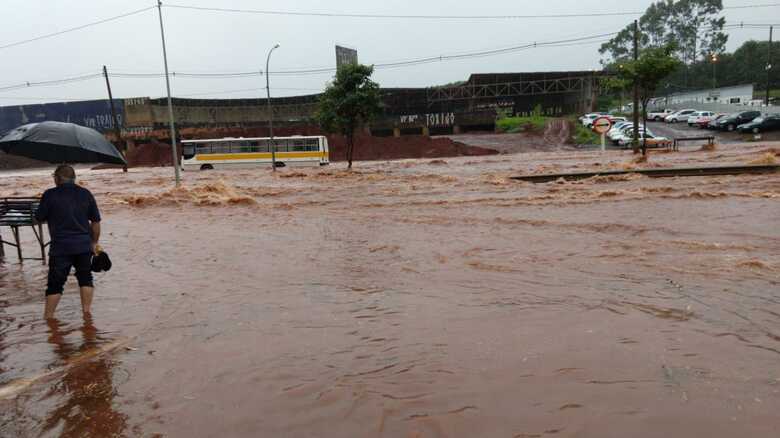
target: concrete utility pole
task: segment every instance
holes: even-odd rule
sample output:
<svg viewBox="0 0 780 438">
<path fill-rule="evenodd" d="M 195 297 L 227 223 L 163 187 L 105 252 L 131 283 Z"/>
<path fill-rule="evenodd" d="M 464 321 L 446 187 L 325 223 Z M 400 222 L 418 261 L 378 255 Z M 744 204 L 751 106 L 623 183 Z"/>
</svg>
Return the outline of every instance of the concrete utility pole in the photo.
<svg viewBox="0 0 780 438">
<path fill-rule="evenodd" d="M 121 143 L 121 131 L 118 120 L 116 112 L 109 79 L 107 69 L 107 68 L 104 64 L 103 68 L 103 72 L 106 82 L 109 99 L 113 125 L 117 143 Z M 120 152 L 126 158 L 126 151 L 121 150 L 124 148 L 120 148 Z M 127 164 L 123 168 L 123 172 L 128 172 Z"/>
<path fill-rule="evenodd" d="M 766 91 L 765 104 L 768 108 L 770 102 L 771 76 L 772 62 L 771 58 L 772 54 L 773 30 L 773 26 L 770 26 L 769 43 L 768 50 L 766 72 L 767 72 Z"/>
<path fill-rule="evenodd" d="M 270 75 L 269 71 L 270 57 L 274 50 L 281 46 L 277 43 L 269 52 L 267 58 L 266 68 L 267 96 L 267 103 L 269 122 L 269 132 L 270 136 L 269 147 L 271 148 L 272 160 L 272 169 L 275 173 L 276 169 L 276 163 L 275 152 L 276 148 L 274 143 L 273 122 L 273 110 L 271 101 L 270 90 Z"/>
<path fill-rule="evenodd" d="M 638 79 L 635 75 L 634 79 L 633 94 L 633 126 L 634 130 L 633 141 L 635 153 L 639 145 L 639 88 Z M 638 20 L 634 20 L 633 52 L 634 62 L 638 61 L 638 43 L 639 37 Z"/>
<path fill-rule="evenodd" d="M 161 8 L 162 4 L 161 0 L 158 0 L 158 8 L 162 42 L 165 72 L 167 92 L 168 109 L 170 122 L 170 130 L 173 159 L 173 163 L 175 172 L 175 183 L 177 187 L 180 185 L 180 175 L 179 160 L 176 143 L 176 136 L 174 115 L 170 87 L 170 83 L 165 40 L 163 22 Z"/>
</svg>

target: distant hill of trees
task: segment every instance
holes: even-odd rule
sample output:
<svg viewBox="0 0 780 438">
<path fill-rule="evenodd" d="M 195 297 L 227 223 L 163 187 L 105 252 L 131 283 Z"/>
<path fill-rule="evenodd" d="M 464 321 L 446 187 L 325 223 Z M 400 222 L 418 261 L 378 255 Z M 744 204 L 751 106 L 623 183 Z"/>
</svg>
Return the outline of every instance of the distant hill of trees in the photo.
<svg viewBox="0 0 780 438">
<path fill-rule="evenodd" d="M 662 87 L 669 83 L 670 92 L 696 89 L 712 88 L 714 83 L 719 87 L 747 84 L 754 84 L 757 90 L 766 90 L 766 71 L 769 41 L 751 41 L 745 43 L 732 53 L 723 53 L 717 56 L 717 61 L 713 62 L 711 57 L 696 62 L 679 69 L 664 81 Z M 772 48 L 774 69 L 771 79 L 770 89 L 780 88 L 780 68 L 780 42 L 772 42 Z"/>
<path fill-rule="evenodd" d="M 678 69 L 659 83 L 656 92 L 662 94 L 691 90 L 747 84 L 753 84 L 756 90 L 766 90 L 769 41 L 748 41 L 732 53 L 727 53 L 725 49 L 728 38 L 727 29 L 739 27 L 739 24 L 727 24 L 723 15 L 723 0 L 658 0 L 650 5 L 638 21 L 639 29 L 638 45 L 640 54 L 649 49 L 673 46 L 673 55 L 682 63 Z M 632 23 L 599 48 L 605 70 L 618 73 L 621 67 L 630 63 L 633 58 L 634 27 Z M 774 63 L 770 87 L 771 91 L 780 87 L 780 42 L 773 42 L 772 47 Z M 613 98 L 629 90 L 613 84 Z"/>
</svg>

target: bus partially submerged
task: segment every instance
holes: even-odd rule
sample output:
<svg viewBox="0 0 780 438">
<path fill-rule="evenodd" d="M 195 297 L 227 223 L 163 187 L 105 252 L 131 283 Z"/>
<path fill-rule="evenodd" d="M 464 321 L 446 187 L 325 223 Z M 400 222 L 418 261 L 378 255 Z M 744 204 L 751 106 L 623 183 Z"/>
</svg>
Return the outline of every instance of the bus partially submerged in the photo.
<svg viewBox="0 0 780 438">
<path fill-rule="evenodd" d="M 270 138 L 222 138 L 224 139 L 185 140 L 181 142 L 183 151 L 182 168 L 190 170 L 204 170 L 226 168 L 241 168 L 263 166 L 270 166 L 272 162 L 271 143 Z M 277 167 L 323 165 L 329 164 L 329 151 L 327 138 L 323 136 L 295 136 L 291 137 L 274 137 L 273 142 L 276 157 Z"/>
</svg>

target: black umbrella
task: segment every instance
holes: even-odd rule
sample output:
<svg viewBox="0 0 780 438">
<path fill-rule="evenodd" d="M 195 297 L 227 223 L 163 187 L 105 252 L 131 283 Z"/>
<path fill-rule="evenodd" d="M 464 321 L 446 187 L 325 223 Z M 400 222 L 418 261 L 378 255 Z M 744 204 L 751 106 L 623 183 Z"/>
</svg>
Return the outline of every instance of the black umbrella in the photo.
<svg viewBox="0 0 780 438">
<path fill-rule="evenodd" d="M 70 123 L 48 121 L 24 125 L 11 131 L 0 140 L 0 150 L 9 154 L 21 156 L 52 163 L 101 163 L 126 165 L 126 161 L 119 151 L 100 133 L 92 129 Z"/>
</svg>

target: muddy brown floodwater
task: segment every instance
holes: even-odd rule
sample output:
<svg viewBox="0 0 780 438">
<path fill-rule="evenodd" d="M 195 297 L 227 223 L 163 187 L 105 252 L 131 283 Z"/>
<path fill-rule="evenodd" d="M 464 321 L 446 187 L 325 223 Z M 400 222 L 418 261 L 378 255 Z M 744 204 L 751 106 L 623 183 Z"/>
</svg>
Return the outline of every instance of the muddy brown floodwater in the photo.
<svg viewBox="0 0 780 438">
<path fill-rule="evenodd" d="M 74 280 L 69 283 L 55 323 L 41 320 L 45 267 L 32 260 L 19 265 L 12 254 L 0 268 L 0 437 L 97 437 L 120 436 L 171 437 L 255 436 L 274 437 L 775 437 L 780 427 L 780 179 L 777 175 L 650 179 L 634 175 L 538 185 L 512 182 L 506 176 L 538 171 L 633 168 L 631 153 L 569 152 L 359 163 L 353 173 L 340 166 L 272 173 L 265 169 L 184 174 L 184 187 L 172 190 L 169 169 L 82 172 L 84 185 L 94 191 L 104 213 L 103 242 L 115 262 L 112 272 L 98 275 L 93 321 L 82 320 Z M 776 160 L 777 144 L 725 146 L 714 151 L 652 155 L 649 166 L 744 163 Z M 36 194 L 47 186 L 49 170 L 0 175 L 0 196 Z M 28 253 L 35 253 L 31 235 L 25 234 Z"/>
</svg>

